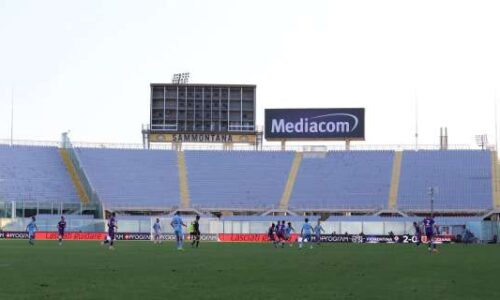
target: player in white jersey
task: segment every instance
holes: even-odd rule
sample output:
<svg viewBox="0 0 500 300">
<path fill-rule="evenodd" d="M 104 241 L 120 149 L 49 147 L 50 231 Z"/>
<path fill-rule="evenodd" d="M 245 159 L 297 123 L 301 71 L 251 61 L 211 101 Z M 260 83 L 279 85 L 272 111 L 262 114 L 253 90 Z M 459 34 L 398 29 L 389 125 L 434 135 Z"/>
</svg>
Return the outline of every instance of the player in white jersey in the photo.
<svg viewBox="0 0 500 300">
<path fill-rule="evenodd" d="M 156 221 L 153 226 L 154 233 L 153 236 L 153 243 L 161 244 L 161 230 L 160 219 L 158 218 L 157 217 Z"/>
</svg>

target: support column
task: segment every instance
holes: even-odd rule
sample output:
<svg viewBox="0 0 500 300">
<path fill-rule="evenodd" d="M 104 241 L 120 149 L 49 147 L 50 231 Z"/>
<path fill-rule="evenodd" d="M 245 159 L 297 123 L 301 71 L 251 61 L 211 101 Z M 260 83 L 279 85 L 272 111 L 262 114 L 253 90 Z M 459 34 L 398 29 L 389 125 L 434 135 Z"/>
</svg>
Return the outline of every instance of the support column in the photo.
<svg viewBox="0 0 500 300">
<path fill-rule="evenodd" d="M 286 140 L 281 140 L 281 151 L 286 151 Z"/>
</svg>

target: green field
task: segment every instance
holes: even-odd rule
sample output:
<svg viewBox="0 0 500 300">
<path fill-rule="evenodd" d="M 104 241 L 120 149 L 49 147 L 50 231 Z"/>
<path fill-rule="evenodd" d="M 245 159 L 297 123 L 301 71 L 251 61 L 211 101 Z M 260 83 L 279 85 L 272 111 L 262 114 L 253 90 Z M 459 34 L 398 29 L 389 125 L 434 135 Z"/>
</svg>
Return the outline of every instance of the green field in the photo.
<svg viewBox="0 0 500 300">
<path fill-rule="evenodd" d="M 498 299 L 500 292 L 500 248 L 496 245 L 484 246 L 443 245 L 438 254 L 429 255 L 424 247 L 417 248 L 412 245 L 387 245 L 325 244 L 311 250 L 294 248 L 276 249 L 268 244 L 233 244 L 205 243 L 198 249 L 187 248 L 184 252 L 175 251 L 173 242 L 156 245 L 147 242 L 117 242 L 116 249 L 111 251 L 95 242 L 67 242 L 61 247 L 54 241 L 38 241 L 34 247 L 29 247 L 26 241 L 4 241 L 0 242 L 0 299 L 225 299 L 462 299 Z"/>
</svg>

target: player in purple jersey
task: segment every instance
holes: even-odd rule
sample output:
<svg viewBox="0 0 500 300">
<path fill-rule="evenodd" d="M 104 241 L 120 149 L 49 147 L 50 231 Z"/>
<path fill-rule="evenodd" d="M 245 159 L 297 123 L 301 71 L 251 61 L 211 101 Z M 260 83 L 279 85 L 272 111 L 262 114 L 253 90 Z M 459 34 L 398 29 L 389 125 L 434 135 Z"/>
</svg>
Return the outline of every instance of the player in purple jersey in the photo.
<svg viewBox="0 0 500 300">
<path fill-rule="evenodd" d="M 434 220 L 432 216 L 428 216 L 430 217 L 426 217 L 423 221 L 423 224 L 428 245 L 428 250 L 433 252 L 437 252 L 436 245 L 434 238 L 435 233 L 437 233 L 437 228 Z"/>
<path fill-rule="evenodd" d="M 61 220 L 57 223 L 58 233 L 59 245 L 62 245 L 62 239 L 63 241 L 66 226 L 66 222 L 64 216 L 61 216 Z"/>
<path fill-rule="evenodd" d="M 109 243 L 109 249 L 112 250 L 114 249 L 114 243 L 116 230 L 118 229 L 117 222 L 115 218 L 116 216 L 117 215 L 113 212 L 111 215 L 111 217 L 109 218 L 107 226 L 108 226 L 108 235 L 106 239 L 102 242 L 103 245 Z"/>
<path fill-rule="evenodd" d="M 273 241 L 272 242 L 275 247 L 277 246 L 276 241 L 275 235 L 276 229 L 276 227 L 274 223 L 272 223 L 270 228 L 268 230 L 268 237 L 269 241 Z"/>
<path fill-rule="evenodd" d="M 420 226 L 417 222 L 413 222 L 414 229 L 415 233 L 416 240 L 416 246 L 419 246 L 421 243 L 421 230 Z"/>
</svg>

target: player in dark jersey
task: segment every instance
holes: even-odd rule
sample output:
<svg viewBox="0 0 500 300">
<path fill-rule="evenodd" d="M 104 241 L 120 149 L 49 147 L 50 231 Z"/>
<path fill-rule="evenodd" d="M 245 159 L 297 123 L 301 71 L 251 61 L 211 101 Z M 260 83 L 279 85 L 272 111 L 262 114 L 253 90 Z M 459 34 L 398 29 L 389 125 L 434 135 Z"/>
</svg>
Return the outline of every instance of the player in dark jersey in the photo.
<svg viewBox="0 0 500 300">
<path fill-rule="evenodd" d="M 193 248 L 196 243 L 196 248 L 198 248 L 201 235 L 201 233 L 199 228 L 199 224 L 200 216 L 196 214 L 196 218 L 194 222 L 193 223 L 193 229 L 191 233 L 192 240 L 191 245 Z"/>
<path fill-rule="evenodd" d="M 275 247 L 277 247 L 275 235 L 276 229 L 276 227 L 274 223 L 273 222 L 271 226 L 268 230 L 268 237 L 269 241 L 273 241 L 272 242 Z"/>
<path fill-rule="evenodd" d="M 416 240 L 416 246 L 419 246 L 421 243 L 421 238 L 422 232 L 421 234 L 421 229 L 420 225 L 416 222 L 413 222 L 414 229 L 415 233 Z"/>
<path fill-rule="evenodd" d="M 57 225 L 58 231 L 58 235 L 59 245 L 62 245 L 62 239 L 63 241 L 66 226 L 66 222 L 64 216 L 61 216 L 61 220 L 59 221 Z"/>
<path fill-rule="evenodd" d="M 423 222 L 425 233 L 427 240 L 428 246 L 428 250 L 433 252 L 437 252 L 435 240 L 434 242 L 434 234 L 437 233 L 435 222 L 432 216 L 431 216 L 424 218 Z"/>
<path fill-rule="evenodd" d="M 106 239 L 102 242 L 103 245 L 109 243 L 109 249 L 112 250 L 114 249 L 114 243 L 116 230 L 118 229 L 117 222 L 115 218 L 116 216 L 114 212 L 110 215 L 112 216 L 109 218 L 107 226 L 108 226 L 108 235 Z"/>
</svg>

